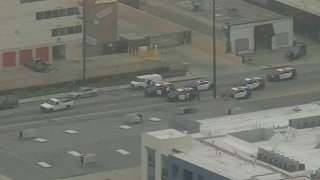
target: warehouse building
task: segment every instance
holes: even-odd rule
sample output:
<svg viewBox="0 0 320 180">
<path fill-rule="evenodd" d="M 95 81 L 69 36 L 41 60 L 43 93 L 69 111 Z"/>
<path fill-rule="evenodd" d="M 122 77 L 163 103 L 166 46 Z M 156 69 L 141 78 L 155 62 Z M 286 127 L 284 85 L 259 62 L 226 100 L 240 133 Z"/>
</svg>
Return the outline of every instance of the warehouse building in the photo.
<svg viewBox="0 0 320 180">
<path fill-rule="evenodd" d="M 246 53 L 252 53 L 261 50 L 274 50 L 283 47 L 287 47 L 291 45 L 293 40 L 292 18 L 289 18 L 284 16 L 253 5 L 243 1 L 227 0 L 222 1 L 217 1 L 216 12 L 216 18 L 218 22 L 224 24 L 223 28 L 224 28 L 226 40 L 226 51 L 237 54 Z"/>
<path fill-rule="evenodd" d="M 320 42 L 320 2 L 316 0 L 302 0 L 298 1 L 288 0 L 244 0 L 246 1 L 266 8 L 273 11 L 293 18 L 293 22 L 294 32 L 306 35 L 306 36 Z"/>
<path fill-rule="evenodd" d="M 216 0 L 215 12 L 216 22 L 216 38 L 224 41 L 225 45 L 225 52 L 237 54 L 253 53 L 260 50 L 273 50 L 291 45 L 293 41 L 293 23 L 292 18 L 274 12 L 246 2 L 241 0 Z M 149 0 L 143 0 L 141 7 L 146 11 L 194 30 L 212 36 L 212 13 L 213 15 L 212 1 L 206 0 L 189 0 L 185 1 L 181 0 L 169 0 L 165 1 Z M 197 9 L 193 5 L 201 5 Z M 200 3 L 195 3 L 197 1 Z"/>
<path fill-rule="evenodd" d="M 45 0 L 6 0 L 1 3 L 0 12 L 0 19 L 1 23 L 0 32 L 0 68 L 11 68 L 23 65 L 25 61 L 34 57 L 40 58 L 49 63 L 58 60 L 82 60 L 82 36 L 83 30 L 81 1 L 75 0 L 57 0 L 53 1 Z M 115 0 L 89 0 L 87 3 L 87 15 L 86 19 L 87 23 L 87 36 L 88 56 L 98 55 L 102 54 L 102 43 L 116 40 L 117 36 L 117 8 Z"/>
</svg>

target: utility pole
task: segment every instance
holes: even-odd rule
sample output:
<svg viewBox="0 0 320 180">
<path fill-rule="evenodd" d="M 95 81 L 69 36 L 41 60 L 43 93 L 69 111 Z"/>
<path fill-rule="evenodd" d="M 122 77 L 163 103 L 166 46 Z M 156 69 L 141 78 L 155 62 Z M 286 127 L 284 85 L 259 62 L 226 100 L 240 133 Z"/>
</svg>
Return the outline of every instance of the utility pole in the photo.
<svg viewBox="0 0 320 180">
<path fill-rule="evenodd" d="M 215 11 L 215 0 L 213 0 L 213 5 L 212 3 L 213 11 L 213 29 L 212 33 L 213 43 L 213 98 L 216 98 L 216 88 L 217 84 L 216 77 L 216 33 L 215 26 L 216 22 Z"/>
<path fill-rule="evenodd" d="M 83 9 L 82 7 L 82 12 L 83 24 L 82 22 L 83 30 L 83 35 L 82 39 L 83 43 L 82 51 L 83 61 L 83 66 L 82 77 L 84 81 L 86 78 L 86 0 L 83 0 L 82 3 Z"/>
</svg>

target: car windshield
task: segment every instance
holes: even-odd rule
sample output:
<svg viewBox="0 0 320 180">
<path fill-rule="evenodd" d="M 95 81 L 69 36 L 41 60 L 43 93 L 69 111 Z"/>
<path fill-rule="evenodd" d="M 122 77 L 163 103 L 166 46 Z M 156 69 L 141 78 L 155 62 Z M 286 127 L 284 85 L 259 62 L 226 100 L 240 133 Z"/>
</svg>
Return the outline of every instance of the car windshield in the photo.
<svg viewBox="0 0 320 180">
<path fill-rule="evenodd" d="M 54 105 L 56 101 L 54 101 L 50 99 L 50 100 L 47 101 L 48 104 L 53 105 Z"/>
<path fill-rule="evenodd" d="M 138 77 L 134 80 L 137 82 L 144 82 L 144 78 L 138 78 Z"/>
</svg>

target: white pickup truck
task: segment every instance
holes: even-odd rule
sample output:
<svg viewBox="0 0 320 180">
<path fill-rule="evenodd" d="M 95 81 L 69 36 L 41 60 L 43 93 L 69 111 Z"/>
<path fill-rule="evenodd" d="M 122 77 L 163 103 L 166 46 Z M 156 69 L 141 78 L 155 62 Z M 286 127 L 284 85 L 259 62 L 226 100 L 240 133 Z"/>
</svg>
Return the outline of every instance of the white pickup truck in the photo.
<svg viewBox="0 0 320 180">
<path fill-rule="evenodd" d="M 66 98 L 61 99 L 53 98 L 51 100 L 50 98 L 47 102 L 40 105 L 40 108 L 42 112 L 50 112 L 57 111 L 61 110 L 70 109 L 74 107 L 74 101 L 72 99 Z"/>
</svg>

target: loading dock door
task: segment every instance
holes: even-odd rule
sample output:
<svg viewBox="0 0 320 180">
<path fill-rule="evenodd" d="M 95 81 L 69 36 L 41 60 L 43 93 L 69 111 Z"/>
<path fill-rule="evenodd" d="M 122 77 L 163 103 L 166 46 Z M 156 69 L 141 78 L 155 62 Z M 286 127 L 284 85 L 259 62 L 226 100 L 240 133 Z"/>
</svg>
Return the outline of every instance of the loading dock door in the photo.
<svg viewBox="0 0 320 180">
<path fill-rule="evenodd" d="M 14 52 L 6 52 L 8 53 L 3 53 L 3 66 L 4 68 L 11 67 L 15 67 L 16 65 L 16 53 Z"/>
<path fill-rule="evenodd" d="M 43 60 L 48 62 L 49 60 L 49 49 L 48 47 L 44 47 L 42 48 L 37 48 L 36 51 L 36 56 L 37 58 L 41 58 Z"/>
<path fill-rule="evenodd" d="M 58 46 L 53 46 L 52 49 L 52 57 L 53 61 L 58 60 L 65 60 L 65 45 L 56 45 Z"/>
<path fill-rule="evenodd" d="M 20 65 L 24 65 L 25 61 L 29 60 L 27 59 L 32 59 L 32 49 L 28 49 L 26 50 L 21 50 L 19 54 L 19 63 Z"/>
<path fill-rule="evenodd" d="M 235 42 L 235 50 L 236 52 L 245 51 L 249 49 L 249 40 L 248 38 L 244 38 L 242 39 L 236 39 Z"/>
<path fill-rule="evenodd" d="M 266 25 L 255 26 L 254 29 L 254 38 L 255 50 L 267 49 L 272 50 L 272 36 L 276 35 L 275 34 L 273 27 L 273 24 L 264 24 Z"/>
</svg>

